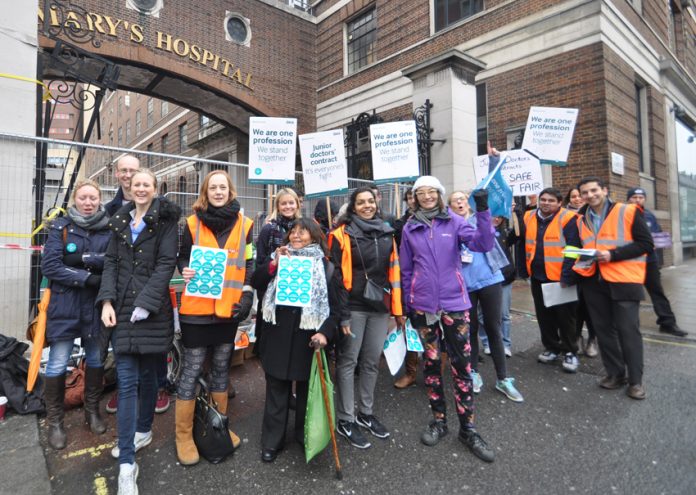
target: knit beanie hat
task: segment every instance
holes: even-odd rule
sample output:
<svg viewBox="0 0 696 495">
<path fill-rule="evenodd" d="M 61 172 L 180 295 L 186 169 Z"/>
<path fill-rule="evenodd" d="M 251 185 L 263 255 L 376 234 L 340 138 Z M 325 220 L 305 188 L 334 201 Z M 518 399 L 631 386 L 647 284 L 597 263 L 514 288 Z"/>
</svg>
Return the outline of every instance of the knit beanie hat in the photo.
<svg viewBox="0 0 696 495">
<path fill-rule="evenodd" d="M 627 200 L 631 198 L 634 195 L 641 195 L 645 197 L 647 197 L 646 191 L 642 188 L 638 187 L 636 188 L 632 188 L 628 190 L 627 195 Z"/>
<path fill-rule="evenodd" d="M 413 193 L 415 194 L 417 189 L 423 187 L 427 187 L 437 189 L 440 193 L 441 197 L 445 197 L 445 188 L 436 177 L 432 176 L 422 176 L 417 179 L 412 188 Z"/>
</svg>

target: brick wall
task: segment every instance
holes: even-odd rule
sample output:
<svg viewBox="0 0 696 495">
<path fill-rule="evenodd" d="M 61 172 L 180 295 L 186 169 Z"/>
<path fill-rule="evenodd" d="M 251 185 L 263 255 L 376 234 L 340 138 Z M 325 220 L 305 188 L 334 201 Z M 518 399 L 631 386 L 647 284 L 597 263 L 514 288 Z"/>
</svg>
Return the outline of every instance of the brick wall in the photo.
<svg viewBox="0 0 696 495">
<path fill-rule="evenodd" d="M 110 16 L 113 22 L 121 21 L 116 29 L 117 37 L 100 34 L 96 36 L 103 44 L 98 48 L 89 46 L 89 50 L 107 57 L 123 60 L 136 60 L 141 64 L 153 66 L 153 71 L 163 70 L 200 83 L 204 87 L 226 92 L 248 107 L 276 112 L 280 115 L 296 115 L 301 132 L 313 131 L 316 126 L 315 118 L 317 77 L 315 48 L 316 26 L 303 18 L 255 0 L 206 0 L 204 9 L 200 3 L 186 0 L 165 0 L 159 19 L 125 8 L 125 0 L 80 0 L 75 3 L 92 13 Z M 211 67 L 212 61 L 205 65 L 157 48 L 157 31 L 198 46 L 224 58 L 232 64 L 229 74 L 239 67 L 245 80 L 248 72 L 252 75 L 249 89 Z M 225 40 L 224 23 L 226 11 L 236 12 L 250 20 L 252 36 L 249 48 Z M 131 29 L 134 23 L 141 27 L 144 42 L 138 43 L 129 40 L 129 31 L 124 28 L 126 21 Z"/>
<path fill-rule="evenodd" d="M 553 167 L 553 185 L 565 192 L 583 176 L 596 175 L 608 180 L 609 169 L 608 152 L 606 144 L 607 124 L 604 108 L 606 96 L 604 80 L 603 45 L 595 44 L 510 71 L 485 81 L 488 98 L 488 137 L 496 147 L 505 148 L 507 129 L 526 125 L 530 105 L 578 108 L 579 113 L 567 167 Z"/>
</svg>

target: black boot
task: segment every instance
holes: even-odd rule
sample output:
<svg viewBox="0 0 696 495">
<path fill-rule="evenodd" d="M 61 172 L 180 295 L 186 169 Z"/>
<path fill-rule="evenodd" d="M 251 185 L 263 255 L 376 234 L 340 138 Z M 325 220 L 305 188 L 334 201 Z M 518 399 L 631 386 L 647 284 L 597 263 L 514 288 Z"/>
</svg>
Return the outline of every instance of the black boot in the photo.
<svg viewBox="0 0 696 495">
<path fill-rule="evenodd" d="M 44 392 L 44 398 L 46 407 L 48 430 L 48 443 L 53 449 L 58 450 L 65 448 L 67 441 L 67 436 L 63 427 L 64 409 L 65 374 L 54 377 L 45 377 L 44 381 L 45 385 Z"/>
<path fill-rule="evenodd" d="M 87 367 L 85 374 L 85 393 L 84 402 L 85 420 L 93 434 L 102 434 L 106 431 L 106 427 L 100 415 L 99 406 L 99 402 L 103 389 L 103 380 L 104 370 L 102 367 L 96 368 Z"/>
</svg>

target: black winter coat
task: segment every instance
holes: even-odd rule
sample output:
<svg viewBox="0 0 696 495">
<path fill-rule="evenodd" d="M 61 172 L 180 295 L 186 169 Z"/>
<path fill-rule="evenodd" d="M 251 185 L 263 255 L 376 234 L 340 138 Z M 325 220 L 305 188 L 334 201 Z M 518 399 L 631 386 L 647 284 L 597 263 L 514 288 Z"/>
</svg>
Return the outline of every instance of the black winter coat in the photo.
<svg viewBox="0 0 696 495">
<path fill-rule="evenodd" d="M 86 281 L 91 274 L 98 275 L 102 273 L 105 253 L 111 237 L 111 231 L 107 229 L 96 231 L 87 231 L 76 225 L 66 216 L 52 222 L 44 249 L 41 264 L 42 273 L 51 283 L 51 297 L 47 312 L 46 336 L 49 343 L 66 340 L 73 340 L 80 337 L 89 338 L 98 336 L 101 328 L 101 317 L 99 308 L 94 307 L 98 289 L 85 286 Z M 83 263 L 78 266 L 69 266 L 64 264 L 63 259 L 69 245 L 75 245 L 74 254 L 83 255 Z M 66 235 L 65 242 L 63 238 L 64 230 Z"/>
<path fill-rule="evenodd" d="M 393 248 L 394 230 L 386 224 L 384 232 L 363 232 L 355 223 L 347 223 L 345 229 L 350 239 L 352 264 L 352 288 L 348 295 L 348 304 L 343 308 L 341 321 L 350 321 L 350 311 L 378 312 L 382 313 L 389 312 L 390 308 L 381 303 L 372 303 L 364 299 L 363 295 L 367 281 L 365 275 L 378 285 L 383 288 L 391 289 L 388 277 L 389 263 Z M 331 248 L 331 259 L 338 270 L 342 270 L 342 251 L 338 242 L 334 241 Z M 357 242 L 361 248 L 359 253 Z M 362 262 L 360 257 L 362 253 Z"/>
<path fill-rule="evenodd" d="M 136 207 L 132 203 L 125 205 L 112 217 L 110 225 L 114 233 L 107 250 L 101 286 L 96 302 L 111 301 L 116 312 L 117 322 L 111 337 L 112 345 L 116 353 L 133 354 L 166 353 L 170 347 L 173 336 L 173 312 L 169 296 L 169 283 L 176 265 L 178 242 L 178 232 L 177 223 L 181 214 L 180 208 L 164 198 L 156 198 L 143 219 L 146 225 L 133 244 L 130 228 L 131 217 L 130 212 Z M 151 312 L 147 319 L 133 323 L 129 323 L 134 307 L 141 307 Z"/>
<path fill-rule="evenodd" d="M 6 396 L 10 407 L 19 414 L 44 413 L 44 406 L 42 398 L 38 391 L 42 390 L 43 386 L 41 376 L 38 377 L 34 391 L 27 394 L 26 390 L 29 361 L 23 356 L 29 346 L 25 343 L 18 341 L 14 338 L 0 334 L 0 396 Z"/>
<path fill-rule="evenodd" d="M 257 324 L 264 325 L 260 337 L 261 361 L 265 373 L 278 379 L 294 381 L 305 381 L 309 380 L 313 355 L 313 350 L 309 345 L 311 337 L 315 332 L 299 328 L 301 316 L 301 308 L 286 306 L 276 306 L 276 325 L 263 321 L 261 315 L 257 315 Z M 327 280 L 330 312 L 329 316 L 324 322 L 318 331 L 327 337 L 328 342 L 333 339 L 339 320 L 341 307 L 346 303 L 340 301 L 342 284 L 339 270 L 334 269 L 331 279 Z M 266 291 L 267 286 L 274 282 L 275 274 L 269 273 L 270 261 L 256 269 L 252 276 L 251 285 L 258 291 Z M 324 264 L 328 274 L 330 261 L 324 260 Z"/>
</svg>

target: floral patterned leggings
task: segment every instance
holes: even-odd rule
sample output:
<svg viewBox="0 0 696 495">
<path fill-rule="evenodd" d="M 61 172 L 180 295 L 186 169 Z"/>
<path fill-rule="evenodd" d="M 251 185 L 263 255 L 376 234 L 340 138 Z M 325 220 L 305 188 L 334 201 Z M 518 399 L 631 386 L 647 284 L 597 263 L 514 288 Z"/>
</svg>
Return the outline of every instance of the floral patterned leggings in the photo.
<svg viewBox="0 0 696 495">
<path fill-rule="evenodd" d="M 446 419 L 446 402 L 444 396 L 441 360 L 441 352 L 448 352 L 452 374 L 455 402 L 461 429 L 469 429 L 474 428 L 474 416 L 473 393 L 470 356 L 471 350 L 469 339 L 469 311 L 463 312 L 443 313 L 440 320 L 431 325 L 427 325 L 425 314 L 418 314 L 412 318 L 411 324 L 419 331 L 425 350 L 423 355 L 424 365 L 424 375 L 432 412 L 436 419 Z"/>
</svg>

